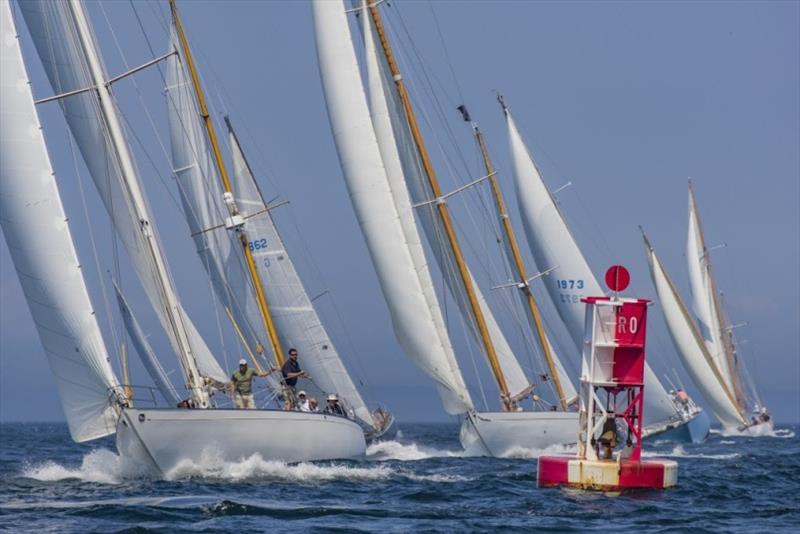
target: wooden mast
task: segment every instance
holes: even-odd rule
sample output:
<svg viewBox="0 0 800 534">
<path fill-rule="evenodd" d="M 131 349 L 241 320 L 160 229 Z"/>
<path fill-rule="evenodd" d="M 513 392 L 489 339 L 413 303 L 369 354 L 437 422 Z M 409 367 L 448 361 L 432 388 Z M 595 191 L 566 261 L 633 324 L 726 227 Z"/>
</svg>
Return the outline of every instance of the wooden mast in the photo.
<svg viewBox="0 0 800 534">
<path fill-rule="evenodd" d="M 171 12 L 186 63 L 191 79 L 199 108 L 213 153 L 214 158 L 225 193 L 230 196 L 230 200 L 226 199 L 231 216 L 238 215 L 239 211 L 233 199 L 232 188 L 217 139 L 213 123 L 208 110 L 188 42 L 177 9 L 176 0 L 169 0 Z M 284 362 L 283 352 L 277 332 L 249 244 L 246 232 L 243 227 L 239 227 L 238 233 L 248 271 L 255 290 L 257 304 L 278 365 L 282 366 Z"/>
<path fill-rule="evenodd" d="M 518 287 L 523 293 L 549 370 L 562 410 L 567 410 L 568 406 L 561 383 L 559 374 L 544 330 L 542 318 L 539 309 L 528 282 L 528 277 L 522 257 L 505 203 L 496 173 L 488 153 L 483 135 L 476 122 L 471 120 L 465 108 L 463 108 L 464 119 L 470 122 L 475 137 L 480 149 L 495 201 L 497 212 L 507 240 L 511 257 L 518 276 Z"/>
<path fill-rule="evenodd" d="M 485 318 L 481 309 L 459 244 L 457 240 L 447 205 L 443 200 L 437 200 L 442 198 L 441 188 L 419 128 L 405 85 L 392 51 L 376 4 L 370 4 L 368 8 L 376 29 L 384 54 L 404 109 L 408 124 L 434 197 L 436 208 L 444 227 L 478 330 L 483 345 L 491 368 L 499 387 L 504 408 L 509 411 L 515 409 L 516 404 L 511 397 L 505 377 L 499 363 L 495 347 L 490 337 Z"/>
</svg>

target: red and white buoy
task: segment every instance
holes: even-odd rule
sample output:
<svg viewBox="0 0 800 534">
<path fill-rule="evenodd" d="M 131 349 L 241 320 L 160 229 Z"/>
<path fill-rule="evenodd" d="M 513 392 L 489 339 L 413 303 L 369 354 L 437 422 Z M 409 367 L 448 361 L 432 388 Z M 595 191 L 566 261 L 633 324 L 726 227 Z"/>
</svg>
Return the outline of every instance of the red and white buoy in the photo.
<svg viewBox="0 0 800 534">
<path fill-rule="evenodd" d="M 657 459 L 641 460 L 642 419 L 643 409 L 646 326 L 648 300 L 618 297 L 618 293 L 626 288 L 630 279 L 627 270 L 621 266 L 612 266 L 606 274 L 606 282 L 614 293 L 613 297 L 600 296 L 583 298 L 582 302 L 586 304 L 584 349 L 582 363 L 578 450 L 576 456 L 540 456 L 538 463 L 538 483 L 539 487 L 564 486 L 607 491 L 616 491 L 638 488 L 667 488 L 677 483 L 677 463 L 671 460 Z"/>
</svg>

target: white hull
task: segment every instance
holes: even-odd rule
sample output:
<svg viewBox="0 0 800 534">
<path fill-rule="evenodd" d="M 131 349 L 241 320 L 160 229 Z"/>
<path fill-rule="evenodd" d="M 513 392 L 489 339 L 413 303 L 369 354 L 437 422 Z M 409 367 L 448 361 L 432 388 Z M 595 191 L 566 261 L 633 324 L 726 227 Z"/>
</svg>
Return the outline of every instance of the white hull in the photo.
<svg viewBox="0 0 800 534">
<path fill-rule="evenodd" d="M 498 457 L 535 453 L 549 447 L 575 444 L 578 436 L 578 414 L 574 412 L 492 412 L 484 413 L 470 412 L 462 424 L 460 435 L 460 441 L 467 454 Z"/>
<path fill-rule="evenodd" d="M 758 437 L 774 435 L 774 424 L 771 419 L 768 421 L 764 421 L 753 424 L 752 423 L 745 427 L 731 428 L 733 427 L 723 427 L 721 435 L 728 436 Z"/>
<path fill-rule="evenodd" d="M 257 453 L 265 460 L 295 462 L 350 458 L 365 456 L 366 446 L 363 431 L 359 425 L 345 418 L 315 413 L 289 412 L 273 410 L 239 410 L 217 409 L 202 410 L 180 409 L 123 409 L 117 428 L 117 447 L 121 456 L 147 470 L 167 474 L 183 462 L 200 463 L 210 458 L 223 461 L 240 461 Z"/>
</svg>

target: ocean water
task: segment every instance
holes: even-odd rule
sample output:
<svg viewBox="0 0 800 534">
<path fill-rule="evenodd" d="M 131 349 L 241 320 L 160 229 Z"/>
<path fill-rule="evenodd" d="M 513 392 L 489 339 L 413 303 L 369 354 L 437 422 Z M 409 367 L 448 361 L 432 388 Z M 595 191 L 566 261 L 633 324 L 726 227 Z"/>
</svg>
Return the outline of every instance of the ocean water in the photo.
<svg viewBox="0 0 800 534">
<path fill-rule="evenodd" d="M 673 458 L 679 462 L 679 486 L 668 491 L 640 491 L 615 495 L 536 487 L 536 456 L 543 451 L 517 451 L 511 459 L 465 457 L 458 446 L 456 425 L 400 424 L 396 434 L 370 446 L 365 460 L 288 465 L 254 456 L 241 462 L 190 466 L 163 479 L 129 478 L 110 438 L 81 446 L 72 442 L 63 424 L 0 424 L 0 530 L 50 532 L 169 532 L 354 531 L 385 532 L 408 531 L 628 531 L 759 532 L 800 531 L 800 427 L 779 425 L 773 437 L 746 438 L 713 433 L 705 444 L 650 443 L 645 454 Z"/>
</svg>

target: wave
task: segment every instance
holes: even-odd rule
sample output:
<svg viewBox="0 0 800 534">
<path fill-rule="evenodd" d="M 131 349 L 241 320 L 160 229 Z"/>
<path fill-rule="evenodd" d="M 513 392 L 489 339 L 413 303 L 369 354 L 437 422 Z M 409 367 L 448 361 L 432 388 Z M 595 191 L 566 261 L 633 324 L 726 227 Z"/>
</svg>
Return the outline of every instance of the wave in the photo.
<svg viewBox="0 0 800 534">
<path fill-rule="evenodd" d="M 715 454 L 690 453 L 686 451 L 682 445 L 678 444 L 669 452 L 660 452 L 644 451 L 641 456 L 648 457 L 666 457 L 689 458 L 703 459 L 720 460 L 728 460 L 737 458 L 741 456 L 739 453 Z"/>
<path fill-rule="evenodd" d="M 371 444 L 367 447 L 366 455 L 369 460 L 382 461 L 394 460 L 403 461 L 416 461 L 434 458 L 463 457 L 465 452 L 460 450 L 455 451 L 438 449 L 431 447 L 421 446 L 414 442 L 408 443 L 404 443 L 393 440 L 386 441 L 378 441 Z"/>
<path fill-rule="evenodd" d="M 76 480 L 104 484 L 118 484 L 123 477 L 125 472 L 120 456 L 107 449 L 97 449 L 90 452 L 83 457 L 80 467 L 70 468 L 52 461 L 47 461 L 43 463 L 27 467 L 22 472 L 23 477 L 45 482 L 53 482 L 67 480 Z"/>
</svg>

